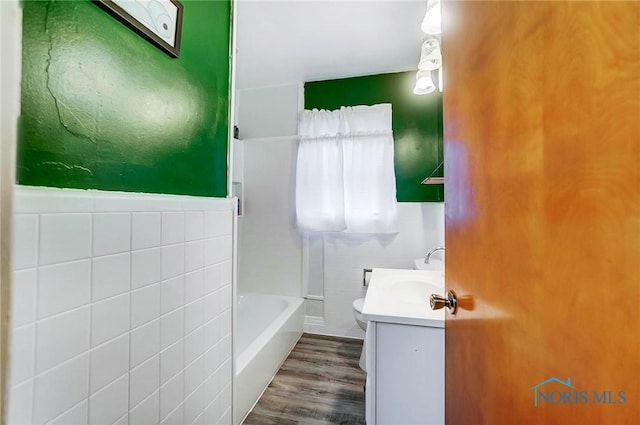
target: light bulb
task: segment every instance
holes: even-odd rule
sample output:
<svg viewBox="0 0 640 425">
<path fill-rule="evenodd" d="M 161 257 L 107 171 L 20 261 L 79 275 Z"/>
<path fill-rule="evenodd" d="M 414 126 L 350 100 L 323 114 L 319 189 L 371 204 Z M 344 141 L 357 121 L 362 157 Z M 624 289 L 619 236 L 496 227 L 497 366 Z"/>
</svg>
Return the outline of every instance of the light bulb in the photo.
<svg viewBox="0 0 640 425">
<path fill-rule="evenodd" d="M 432 80 L 430 71 L 419 70 L 416 74 L 416 80 L 414 88 L 413 93 L 417 95 L 422 95 L 430 93 L 434 91 L 436 87 Z"/>
<path fill-rule="evenodd" d="M 418 65 L 418 70 L 429 70 L 429 71 L 437 69 L 441 66 L 442 60 L 442 55 L 440 49 L 438 40 L 434 38 L 429 38 L 423 42 L 421 49 L 421 54 L 420 59 Z"/>
<path fill-rule="evenodd" d="M 428 0 L 427 5 L 427 9 L 421 27 L 422 31 L 427 34 L 441 34 L 441 9 L 440 0 Z"/>
</svg>

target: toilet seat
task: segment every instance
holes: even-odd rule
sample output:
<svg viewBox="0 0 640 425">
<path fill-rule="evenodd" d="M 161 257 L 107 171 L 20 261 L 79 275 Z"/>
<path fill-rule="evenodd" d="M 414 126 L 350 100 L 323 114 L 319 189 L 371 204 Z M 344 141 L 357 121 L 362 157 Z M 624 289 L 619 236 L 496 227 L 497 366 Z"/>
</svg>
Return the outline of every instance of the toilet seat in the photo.
<svg viewBox="0 0 640 425">
<path fill-rule="evenodd" d="M 365 298 L 361 298 L 354 300 L 352 304 L 354 316 L 355 319 L 360 328 L 365 331 L 365 340 L 366 338 L 367 323 L 362 316 L 362 312 L 364 305 Z M 362 370 L 366 372 L 366 341 L 363 345 L 359 361 L 359 365 Z"/>
<path fill-rule="evenodd" d="M 360 298 L 355 300 L 354 300 L 352 304 L 353 308 L 359 313 L 361 314 L 363 309 L 365 299 L 364 298 Z"/>
<path fill-rule="evenodd" d="M 354 317 L 360 328 L 366 331 L 367 323 L 364 319 L 362 315 L 362 312 L 364 304 L 364 298 L 361 298 L 354 300 L 352 304 Z"/>
</svg>

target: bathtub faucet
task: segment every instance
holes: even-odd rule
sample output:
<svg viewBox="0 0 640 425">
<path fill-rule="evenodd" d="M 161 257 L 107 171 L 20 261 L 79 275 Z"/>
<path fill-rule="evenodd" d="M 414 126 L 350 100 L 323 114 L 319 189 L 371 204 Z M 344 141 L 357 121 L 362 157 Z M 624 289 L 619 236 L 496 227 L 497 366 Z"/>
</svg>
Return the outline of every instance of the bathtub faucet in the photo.
<svg viewBox="0 0 640 425">
<path fill-rule="evenodd" d="M 431 250 L 426 254 L 424 263 L 428 264 L 430 263 L 430 259 L 433 254 L 439 251 L 445 251 L 445 247 L 437 247 Z"/>
</svg>

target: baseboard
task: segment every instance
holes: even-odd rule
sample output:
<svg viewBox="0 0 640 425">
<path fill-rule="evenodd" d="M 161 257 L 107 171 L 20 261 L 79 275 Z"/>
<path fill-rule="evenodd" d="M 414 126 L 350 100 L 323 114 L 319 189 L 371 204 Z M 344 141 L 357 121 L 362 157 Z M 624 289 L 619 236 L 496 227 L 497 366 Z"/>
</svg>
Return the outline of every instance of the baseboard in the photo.
<svg viewBox="0 0 640 425">
<path fill-rule="evenodd" d="M 306 315 L 305 317 L 304 324 L 306 328 L 307 324 L 309 326 L 325 326 L 325 322 L 323 317 L 319 316 L 310 316 Z"/>
</svg>

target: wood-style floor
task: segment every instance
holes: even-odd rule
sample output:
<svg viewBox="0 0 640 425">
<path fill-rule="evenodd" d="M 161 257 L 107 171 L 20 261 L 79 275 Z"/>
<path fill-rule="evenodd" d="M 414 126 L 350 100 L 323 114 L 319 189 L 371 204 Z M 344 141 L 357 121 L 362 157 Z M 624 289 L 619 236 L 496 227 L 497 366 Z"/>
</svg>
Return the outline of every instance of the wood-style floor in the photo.
<svg viewBox="0 0 640 425">
<path fill-rule="evenodd" d="M 359 368 L 358 363 L 363 342 L 351 339 L 304 334 L 290 354 L 254 408 L 243 423 L 247 425 L 324 425 L 333 424 L 354 425 L 365 424 L 365 408 L 363 387 L 365 382 L 365 373 Z"/>
</svg>

